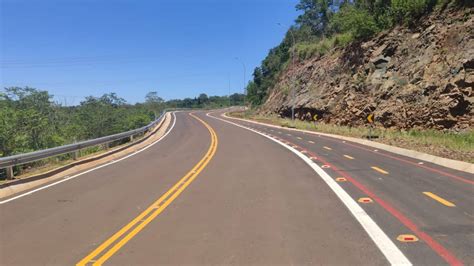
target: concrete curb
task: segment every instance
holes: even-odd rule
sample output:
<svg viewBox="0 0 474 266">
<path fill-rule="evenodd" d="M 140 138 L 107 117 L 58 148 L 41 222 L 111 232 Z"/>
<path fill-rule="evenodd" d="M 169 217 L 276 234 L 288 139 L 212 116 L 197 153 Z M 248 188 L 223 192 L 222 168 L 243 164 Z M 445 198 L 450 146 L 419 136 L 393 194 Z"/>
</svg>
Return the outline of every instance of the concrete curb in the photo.
<svg viewBox="0 0 474 266">
<path fill-rule="evenodd" d="M 415 159 L 424 161 L 428 162 L 449 168 L 469 173 L 474 174 L 474 164 L 440 157 L 420 152 L 397 147 L 372 141 L 351 137 L 342 136 L 333 134 L 323 133 L 313 131 L 290 128 L 264 123 L 246 119 L 231 117 L 225 113 L 221 116 L 231 119 L 243 121 L 261 125 L 269 126 L 275 128 L 279 128 L 293 131 L 297 131 L 316 135 L 320 135 L 343 140 L 352 142 L 360 144 L 378 149 L 383 150 L 408 157 Z"/>
</svg>

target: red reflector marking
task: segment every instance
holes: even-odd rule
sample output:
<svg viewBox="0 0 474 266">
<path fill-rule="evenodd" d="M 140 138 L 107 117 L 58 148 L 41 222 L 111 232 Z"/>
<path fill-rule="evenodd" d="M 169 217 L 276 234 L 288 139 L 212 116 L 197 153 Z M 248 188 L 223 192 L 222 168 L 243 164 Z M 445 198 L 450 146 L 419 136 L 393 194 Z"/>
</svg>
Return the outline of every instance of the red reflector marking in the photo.
<svg viewBox="0 0 474 266">
<path fill-rule="evenodd" d="M 414 242 L 418 241 L 418 238 L 416 236 L 409 234 L 402 234 L 397 237 L 397 241 L 398 240 L 401 242 Z"/>
</svg>

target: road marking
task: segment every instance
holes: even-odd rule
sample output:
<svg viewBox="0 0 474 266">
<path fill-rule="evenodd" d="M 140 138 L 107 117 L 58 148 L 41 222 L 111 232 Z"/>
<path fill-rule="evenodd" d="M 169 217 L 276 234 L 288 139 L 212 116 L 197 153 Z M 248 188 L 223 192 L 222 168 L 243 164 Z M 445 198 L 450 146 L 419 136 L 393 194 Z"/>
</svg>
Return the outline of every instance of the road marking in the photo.
<svg viewBox="0 0 474 266">
<path fill-rule="evenodd" d="M 458 176 L 448 173 L 447 172 L 430 167 L 425 164 L 421 164 L 421 165 L 415 162 L 402 158 L 407 155 L 400 153 L 396 154 L 400 156 L 392 156 L 388 154 L 384 153 L 378 153 L 382 156 L 405 163 L 413 165 L 424 169 L 433 172 L 455 179 L 458 181 L 464 182 L 469 184 L 474 185 L 474 181 Z M 260 122 L 253 121 L 245 119 L 230 117 L 224 114 L 222 116 L 233 120 L 244 121 L 245 124 L 248 121 L 252 123 L 275 128 L 279 129 L 282 127 L 274 125 Z M 286 130 L 293 130 L 291 131 L 306 133 L 318 136 L 334 142 L 339 142 L 339 140 L 328 136 L 322 136 L 316 132 L 307 130 L 293 129 L 289 129 Z M 350 142 L 346 142 L 346 145 L 359 149 L 371 152 L 376 152 L 380 151 L 376 149 L 373 150 L 370 146 L 366 147 L 367 145 L 362 144 L 362 145 L 351 144 Z M 441 165 L 448 168 L 452 167 L 445 165 Z"/>
<path fill-rule="evenodd" d="M 383 254 L 392 265 L 412 265 L 408 259 L 385 233 L 355 200 L 331 177 L 320 167 L 299 151 L 284 143 L 268 136 L 264 136 L 288 149 L 299 157 L 309 165 L 323 180 L 344 204 L 355 218 L 361 225 Z M 216 117 L 208 115 L 208 116 L 213 118 L 259 134 L 259 133 L 245 126 Z"/>
<path fill-rule="evenodd" d="M 383 174 L 387 174 L 385 175 L 389 174 L 388 172 L 378 167 L 374 166 L 370 167 L 374 170 Z"/>
<path fill-rule="evenodd" d="M 474 215 L 469 214 L 468 212 L 464 212 L 465 215 L 471 218 L 474 218 Z"/>
<path fill-rule="evenodd" d="M 457 206 L 453 203 L 440 197 L 437 195 L 431 192 L 424 192 L 422 193 L 429 197 L 433 199 L 446 206 L 450 207 L 454 207 Z"/>
<path fill-rule="evenodd" d="M 352 160 L 354 159 L 354 157 L 347 155 L 342 155 L 345 157 Z"/>
<path fill-rule="evenodd" d="M 395 218 L 414 233 L 450 265 L 464 265 L 454 254 L 439 243 L 428 234 L 420 230 L 417 225 L 394 207 L 392 205 L 380 198 L 356 180 L 350 177 L 346 172 L 333 166 L 333 170 L 340 174 L 345 175 L 348 180 L 360 190 L 368 195 L 373 199 Z M 429 170 L 449 176 L 468 183 L 472 183 L 469 181 L 432 168 L 428 168 L 425 166 L 419 166 Z M 380 155 L 393 159 L 398 160 L 412 164 L 411 162 L 383 154 Z M 360 149 L 360 147 L 348 143 L 346 144 Z M 319 161 L 326 163 L 322 157 Z M 233 123 L 222 119 L 220 119 L 228 123 Z M 382 249 L 377 243 L 377 245 L 381 251 Z M 240 120 L 235 118 L 229 118 L 231 119 Z M 313 134 L 312 132 L 308 132 Z M 370 233 L 366 230 L 370 234 Z"/>
<path fill-rule="evenodd" d="M 332 150 L 332 148 L 326 146 L 322 147 L 327 150 Z"/>
<path fill-rule="evenodd" d="M 415 235 L 407 234 L 402 234 L 397 237 L 397 241 L 398 240 L 401 242 L 417 242 L 419 240 Z"/>
<path fill-rule="evenodd" d="M 358 201 L 358 202 L 363 203 L 373 203 L 373 200 L 371 198 L 365 197 L 361 197 L 363 198 L 359 198 Z"/>
<path fill-rule="evenodd" d="M 283 133 L 279 131 L 278 133 L 281 134 Z"/>
<path fill-rule="evenodd" d="M 193 114 L 191 112 L 190 115 L 202 123 L 208 130 L 211 136 L 211 143 L 207 152 L 201 160 L 183 177 L 171 188 L 156 201 L 152 204 L 143 212 L 126 225 L 80 261 L 76 265 L 81 266 L 85 265 L 94 260 L 93 265 L 96 266 L 101 265 L 106 261 L 153 220 L 184 191 L 187 186 L 192 182 L 207 165 L 214 155 L 217 149 L 218 141 L 215 131 L 204 121 Z"/>
<path fill-rule="evenodd" d="M 302 140 L 302 138 L 301 137 L 297 137 L 298 140 Z"/>
<path fill-rule="evenodd" d="M 308 141 L 309 143 L 314 144 L 316 143 L 313 141 Z"/>
<path fill-rule="evenodd" d="M 285 134 L 288 136 L 292 136 L 292 135 L 288 133 L 289 134 Z"/>
<path fill-rule="evenodd" d="M 4 204 L 17 199 L 30 195 L 34 193 L 48 188 L 59 184 L 91 172 L 99 169 L 119 162 L 135 155 L 141 152 L 146 150 L 162 140 L 172 131 L 176 123 L 176 116 L 174 111 L 172 114 L 174 118 L 172 126 L 169 129 L 164 135 L 157 140 L 153 142 L 149 145 L 126 156 L 109 162 L 90 169 L 67 178 L 64 178 L 58 181 L 38 188 L 19 195 L 2 201 L 0 201 L 0 205 Z"/>
</svg>

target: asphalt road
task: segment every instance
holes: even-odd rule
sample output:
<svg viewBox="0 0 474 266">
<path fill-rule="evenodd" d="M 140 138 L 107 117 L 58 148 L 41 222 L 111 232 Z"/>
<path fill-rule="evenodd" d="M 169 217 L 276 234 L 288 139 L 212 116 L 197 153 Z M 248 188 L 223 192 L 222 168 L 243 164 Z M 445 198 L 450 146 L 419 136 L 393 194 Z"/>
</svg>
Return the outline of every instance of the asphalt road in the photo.
<svg viewBox="0 0 474 266">
<path fill-rule="evenodd" d="M 392 263 L 410 263 L 419 265 L 474 264 L 474 176 L 401 156 L 340 140 L 224 118 L 218 112 L 202 113 L 178 112 L 165 138 L 149 148 L 127 159 L 8 202 L 0 199 L 0 265 L 94 265 L 223 264 L 245 264 L 385 265 Z M 404 242 L 396 239 L 405 234 L 415 242 Z"/>
</svg>

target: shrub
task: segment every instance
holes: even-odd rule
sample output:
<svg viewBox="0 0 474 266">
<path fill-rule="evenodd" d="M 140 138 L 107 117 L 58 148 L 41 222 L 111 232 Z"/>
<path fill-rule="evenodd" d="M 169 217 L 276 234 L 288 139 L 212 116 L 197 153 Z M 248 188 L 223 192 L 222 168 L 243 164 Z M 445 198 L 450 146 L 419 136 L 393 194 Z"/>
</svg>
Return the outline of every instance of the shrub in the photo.
<svg viewBox="0 0 474 266">
<path fill-rule="evenodd" d="M 306 59 L 313 57 L 317 55 L 321 55 L 320 56 L 325 54 L 335 46 L 335 37 L 330 37 L 332 38 L 324 38 L 317 41 L 311 42 L 298 43 L 296 46 L 296 52 L 299 58 L 303 60 Z"/>
<path fill-rule="evenodd" d="M 335 36 L 334 37 L 334 46 L 345 46 L 353 41 L 354 39 L 353 35 L 350 33 L 346 33 L 342 34 L 338 34 Z"/>
<path fill-rule="evenodd" d="M 371 36 L 375 33 L 379 31 L 377 24 L 374 17 L 365 10 L 357 8 L 352 5 L 347 5 L 342 8 L 338 13 L 334 15 L 331 21 L 331 27 L 337 32 L 347 33 L 351 33 L 354 38 L 359 39 L 363 39 Z"/>
<path fill-rule="evenodd" d="M 436 4 L 438 0 L 391 0 L 391 10 L 393 19 L 395 23 L 402 23 L 411 24 L 417 19 L 424 14 L 432 10 Z"/>
</svg>

